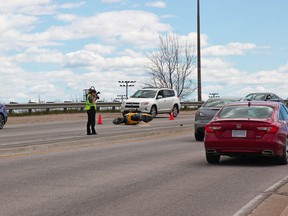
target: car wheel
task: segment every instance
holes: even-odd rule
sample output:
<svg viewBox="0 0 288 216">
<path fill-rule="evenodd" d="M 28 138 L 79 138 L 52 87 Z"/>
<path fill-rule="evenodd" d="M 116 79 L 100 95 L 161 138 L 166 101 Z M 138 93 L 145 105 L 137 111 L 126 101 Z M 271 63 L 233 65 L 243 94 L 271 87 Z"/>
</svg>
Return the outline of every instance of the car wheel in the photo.
<svg viewBox="0 0 288 216">
<path fill-rule="evenodd" d="M 153 118 L 157 115 L 157 109 L 155 105 L 154 104 L 151 108 L 150 113 L 151 114 Z"/>
<path fill-rule="evenodd" d="M 283 153 L 283 155 L 278 158 L 278 163 L 281 165 L 287 165 L 288 163 L 288 159 L 287 144 L 284 148 Z"/>
<path fill-rule="evenodd" d="M 1 113 L 0 116 L 0 129 L 2 129 L 4 127 L 5 121 L 4 117 Z"/>
<path fill-rule="evenodd" d="M 213 164 L 217 164 L 218 163 L 220 159 L 220 155 L 208 154 L 206 152 L 206 159 L 208 163 Z"/>
<path fill-rule="evenodd" d="M 174 104 L 172 111 L 173 116 L 176 117 L 177 117 L 177 116 L 179 112 L 178 107 L 175 105 Z"/>
<path fill-rule="evenodd" d="M 204 133 L 200 132 L 195 132 L 194 134 L 196 141 L 203 141 L 204 139 Z"/>
</svg>

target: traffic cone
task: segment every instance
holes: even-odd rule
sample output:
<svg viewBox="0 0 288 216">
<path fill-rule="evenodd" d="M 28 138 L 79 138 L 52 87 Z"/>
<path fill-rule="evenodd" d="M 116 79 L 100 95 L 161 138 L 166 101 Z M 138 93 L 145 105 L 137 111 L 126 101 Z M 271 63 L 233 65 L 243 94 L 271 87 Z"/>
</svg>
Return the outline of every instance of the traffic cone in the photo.
<svg viewBox="0 0 288 216">
<path fill-rule="evenodd" d="M 98 119 L 97 124 L 103 124 L 102 121 L 102 116 L 100 115 L 98 115 Z"/>
<path fill-rule="evenodd" d="M 174 116 L 173 113 L 170 113 L 170 119 L 168 120 L 174 120 Z"/>
</svg>

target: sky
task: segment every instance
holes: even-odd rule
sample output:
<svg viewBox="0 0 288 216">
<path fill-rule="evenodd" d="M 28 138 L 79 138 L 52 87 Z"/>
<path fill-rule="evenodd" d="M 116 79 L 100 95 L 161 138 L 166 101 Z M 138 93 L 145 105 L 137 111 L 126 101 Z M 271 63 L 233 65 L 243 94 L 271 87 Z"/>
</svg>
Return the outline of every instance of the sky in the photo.
<svg viewBox="0 0 288 216">
<path fill-rule="evenodd" d="M 128 95 L 132 95 L 136 90 L 143 87 L 141 82 L 150 78 L 144 66 L 147 62 L 147 53 L 159 48 L 159 35 L 163 36 L 172 33 L 189 42 L 197 51 L 197 0 L 59 0 L 11 0 L 1 2 L 0 13 L 0 103 L 16 102 L 20 103 L 35 102 L 83 101 L 83 90 L 93 86 L 101 93 L 99 98 L 108 102 L 126 93 L 126 88 L 120 86 L 119 81 L 136 81 L 133 86 L 128 88 Z M 200 0 L 201 64 L 201 70 L 202 100 L 207 100 L 212 93 L 218 93 L 220 97 L 229 96 L 243 97 L 252 92 L 273 92 L 284 99 L 288 98 L 288 41 L 287 14 L 288 0 Z M 182 102 L 197 100 L 197 90 L 186 98 L 181 98 Z M 192 75 L 197 86 L 197 66 Z"/>
</svg>

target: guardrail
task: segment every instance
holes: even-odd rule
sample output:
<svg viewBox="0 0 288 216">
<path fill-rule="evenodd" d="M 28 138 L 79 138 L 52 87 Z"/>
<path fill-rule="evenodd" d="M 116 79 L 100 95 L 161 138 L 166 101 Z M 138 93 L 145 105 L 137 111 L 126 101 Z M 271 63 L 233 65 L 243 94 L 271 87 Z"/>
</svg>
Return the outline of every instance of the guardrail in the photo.
<svg viewBox="0 0 288 216">
<path fill-rule="evenodd" d="M 49 103 L 21 103 L 23 104 L 13 103 L 5 104 L 6 107 L 10 114 L 12 114 L 15 110 L 20 111 L 27 112 L 30 114 L 33 112 L 39 111 L 43 111 L 48 112 L 52 110 L 57 110 L 61 109 L 65 112 L 69 109 L 74 109 L 84 111 L 85 109 L 85 102 L 71 102 L 57 103 L 53 103 L 47 102 Z M 121 104 L 121 102 L 97 102 L 97 109 L 98 111 L 103 110 L 110 110 L 114 111 L 118 109 L 119 111 Z M 197 108 L 201 106 L 204 102 L 200 101 L 202 102 L 181 102 L 181 108 Z"/>
<path fill-rule="evenodd" d="M 14 111 L 18 111 L 28 112 L 30 115 L 34 110 L 34 112 L 41 111 L 49 112 L 51 110 L 62 110 L 65 112 L 69 109 L 74 110 L 72 109 L 77 110 L 84 111 L 85 109 L 85 102 L 70 102 L 56 103 L 52 102 L 42 103 L 23 103 L 19 104 L 19 103 L 12 102 L 10 103 L 5 105 L 11 115 Z M 113 111 L 120 110 L 121 102 L 97 102 L 97 109 L 98 111 L 103 110 L 109 110 Z M 205 102 L 201 101 L 200 102 L 196 101 L 197 102 L 181 102 L 181 109 L 192 108 L 197 108 L 201 106 L 201 105 Z M 288 104 L 288 100 L 284 100 L 284 101 L 286 105 Z"/>
</svg>

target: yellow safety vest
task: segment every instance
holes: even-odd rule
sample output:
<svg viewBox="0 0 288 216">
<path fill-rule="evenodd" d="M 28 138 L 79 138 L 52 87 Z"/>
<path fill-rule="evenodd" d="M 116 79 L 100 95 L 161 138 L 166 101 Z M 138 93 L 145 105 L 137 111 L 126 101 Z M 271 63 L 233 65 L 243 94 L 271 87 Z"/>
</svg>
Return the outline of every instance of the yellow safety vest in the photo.
<svg viewBox="0 0 288 216">
<path fill-rule="evenodd" d="M 92 106 L 93 107 L 94 105 L 95 109 L 96 111 L 96 102 L 92 103 L 90 103 L 89 98 L 93 96 L 90 94 L 87 95 L 86 104 L 86 110 L 90 110 Z"/>
</svg>

